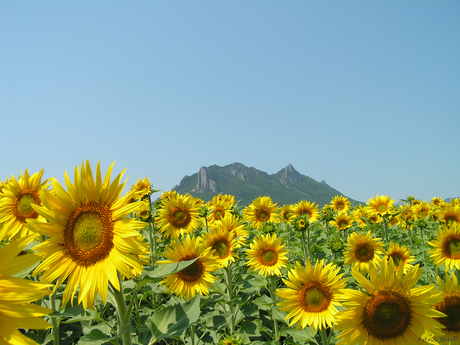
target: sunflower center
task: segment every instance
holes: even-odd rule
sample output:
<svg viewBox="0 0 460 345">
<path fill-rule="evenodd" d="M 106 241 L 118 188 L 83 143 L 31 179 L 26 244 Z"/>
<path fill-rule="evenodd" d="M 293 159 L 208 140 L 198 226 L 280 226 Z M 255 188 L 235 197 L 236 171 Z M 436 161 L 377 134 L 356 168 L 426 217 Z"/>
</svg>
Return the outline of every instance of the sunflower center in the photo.
<svg viewBox="0 0 460 345">
<path fill-rule="evenodd" d="M 374 255 L 374 251 L 372 246 L 368 243 L 362 243 L 358 245 L 357 245 L 355 250 L 355 254 L 356 258 L 360 261 L 368 261 L 372 259 Z"/>
<path fill-rule="evenodd" d="M 338 227 L 341 229 L 347 227 L 348 225 L 348 221 L 346 220 L 340 220 L 338 223 Z"/>
<path fill-rule="evenodd" d="M 399 267 L 400 263 L 404 261 L 404 257 L 399 253 L 398 252 L 394 252 L 390 254 L 389 257 L 392 257 L 394 262 L 395 267 Z"/>
<path fill-rule="evenodd" d="M 397 292 L 390 290 L 381 290 L 376 292 L 373 296 L 369 297 L 363 311 L 363 326 L 373 337 L 383 340 L 397 337 L 403 335 L 409 325 L 411 318 L 411 309 L 407 298 Z"/>
<path fill-rule="evenodd" d="M 256 215 L 256 219 L 262 222 L 263 222 L 267 221 L 270 217 L 270 211 L 265 209 L 262 209 L 258 210 Z"/>
<path fill-rule="evenodd" d="M 171 210 L 170 215 L 170 222 L 173 226 L 177 228 L 181 228 L 185 227 L 189 224 L 191 220 L 191 216 L 189 211 L 186 209 L 182 207 L 175 207 Z"/>
<path fill-rule="evenodd" d="M 435 306 L 435 309 L 442 312 L 447 315 L 447 317 L 439 318 L 434 318 L 438 321 L 445 326 L 448 331 L 456 332 L 460 331 L 460 296 L 456 295 L 451 295 L 443 297 L 445 298 Z"/>
<path fill-rule="evenodd" d="M 216 208 L 214 212 L 214 216 L 216 220 L 218 220 L 222 219 L 225 215 L 225 210 L 221 208 Z"/>
<path fill-rule="evenodd" d="M 444 246 L 447 256 L 451 259 L 456 259 L 460 258 L 460 238 L 456 237 L 452 237 L 446 241 Z"/>
<path fill-rule="evenodd" d="M 190 265 L 177 273 L 180 279 L 190 282 L 194 281 L 200 278 L 201 277 L 204 270 L 204 266 L 201 260 L 201 258 L 200 258 L 194 262 Z M 196 257 L 188 255 L 178 261 L 185 261 L 190 260 L 196 258 Z"/>
<path fill-rule="evenodd" d="M 14 200 L 13 207 L 13 213 L 17 219 L 24 223 L 27 218 L 37 218 L 38 214 L 34 210 L 30 204 L 34 204 L 41 205 L 41 202 L 37 192 L 32 189 L 28 190 L 24 190 L 21 195 Z"/>
<path fill-rule="evenodd" d="M 344 209 L 345 208 L 345 204 L 343 203 L 337 203 L 336 206 L 336 210 L 337 210 L 339 211 Z"/>
<path fill-rule="evenodd" d="M 386 204 L 382 203 L 378 205 L 377 208 L 376 208 L 379 213 L 383 213 L 383 212 L 387 211 L 388 207 Z"/>
<path fill-rule="evenodd" d="M 212 249 L 215 249 L 215 254 L 219 256 L 220 258 L 224 258 L 228 256 L 229 252 L 229 245 L 227 241 L 223 240 L 219 240 L 212 245 Z"/>
<path fill-rule="evenodd" d="M 327 309 L 329 305 L 332 298 L 332 294 L 329 291 L 323 284 L 319 282 L 314 281 L 307 284 L 300 290 L 299 295 L 300 299 L 300 303 L 303 309 L 309 312 L 320 312 Z"/>
<path fill-rule="evenodd" d="M 106 258 L 113 247 L 113 230 L 114 226 L 112 218 L 112 212 L 106 205 L 97 202 L 91 201 L 76 208 L 72 213 L 66 223 L 64 231 L 64 245 L 70 257 L 79 265 L 88 266 Z"/>
<path fill-rule="evenodd" d="M 272 266 L 277 263 L 278 258 L 278 254 L 272 249 L 266 249 L 262 251 L 260 255 L 260 261 L 262 265 L 267 266 Z"/>
</svg>

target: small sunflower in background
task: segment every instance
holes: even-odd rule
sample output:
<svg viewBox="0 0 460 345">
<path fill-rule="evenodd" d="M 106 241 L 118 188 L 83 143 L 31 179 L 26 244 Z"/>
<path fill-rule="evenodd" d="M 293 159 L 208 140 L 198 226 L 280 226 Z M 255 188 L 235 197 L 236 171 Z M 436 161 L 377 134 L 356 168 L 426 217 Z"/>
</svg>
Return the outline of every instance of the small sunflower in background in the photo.
<svg viewBox="0 0 460 345">
<path fill-rule="evenodd" d="M 280 208 L 273 202 L 271 198 L 267 196 L 257 198 L 248 206 L 243 210 L 243 219 L 252 224 L 255 229 L 260 230 L 264 222 L 273 221 L 279 221 L 279 212 Z"/>
<path fill-rule="evenodd" d="M 338 196 L 334 196 L 330 203 L 330 204 L 336 212 L 337 211 L 346 211 L 350 210 L 351 206 L 351 202 L 349 201 L 347 197 L 345 197 L 342 195 Z"/>
<path fill-rule="evenodd" d="M 238 243 L 237 241 L 231 232 L 229 232 L 225 225 L 221 222 L 216 222 L 210 225 L 209 232 L 203 235 L 203 240 L 207 247 L 211 247 L 214 251 L 214 254 L 221 267 L 227 267 L 230 262 L 235 262 L 235 258 L 239 258 L 236 254 L 236 250 L 238 247 Z"/>
<path fill-rule="evenodd" d="M 361 286 L 364 292 L 351 289 L 341 289 L 341 302 L 347 308 L 336 314 L 336 323 L 333 328 L 342 332 L 335 338 L 340 340 L 336 345 L 351 344 L 397 345 L 404 344 L 417 344 L 425 334 L 431 334 L 435 336 L 442 336 L 441 324 L 433 319 L 433 317 L 441 317 L 445 315 L 432 307 L 442 299 L 439 293 L 433 289 L 435 284 L 415 287 L 422 273 L 417 264 L 404 275 L 402 264 L 397 271 L 392 258 L 384 258 L 379 271 L 373 266 L 369 267 L 370 281 L 360 272 L 356 268 L 352 268 L 352 275 Z"/>
<path fill-rule="evenodd" d="M 242 220 L 233 214 L 230 214 L 220 221 L 224 227 L 228 230 L 237 241 L 237 245 L 241 247 L 246 244 L 246 238 L 249 237 L 249 232 L 246 228 L 246 225 L 242 221 Z"/>
<path fill-rule="evenodd" d="M 344 255 L 346 265 L 351 265 L 365 274 L 369 271 L 369 267 L 377 268 L 380 264 L 381 258 L 384 254 L 384 242 L 382 242 L 380 238 L 375 238 L 371 231 L 368 231 L 367 234 L 353 232 L 348 238 L 346 248 Z"/>
<path fill-rule="evenodd" d="M 412 255 L 411 257 L 409 249 L 405 246 L 401 246 L 397 243 L 391 241 L 387 253 L 387 259 L 391 257 L 393 260 L 395 269 L 397 270 L 401 264 L 403 267 L 403 272 L 404 274 L 413 267 L 412 262 L 416 261 Z"/>
<path fill-rule="evenodd" d="M 431 204 L 435 207 L 439 208 L 443 207 L 446 203 L 443 198 L 437 197 L 433 197 L 431 201 Z"/>
<path fill-rule="evenodd" d="M 412 211 L 416 219 L 426 219 L 430 216 L 431 212 L 431 205 L 425 201 L 421 201 L 420 203 L 412 206 Z"/>
<path fill-rule="evenodd" d="M 206 203 L 206 207 L 210 210 L 208 217 L 208 222 L 211 223 L 224 219 L 227 215 L 231 214 L 232 206 L 232 204 L 225 199 L 220 197 L 215 196 L 210 202 Z"/>
<path fill-rule="evenodd" d="M 287 204 L 282 206 L 280 212 L 281 220 L 287 223 L 295 216 L 294 207 L 294 206 L 290 204 Z"/>
<path fill-rule="evenodd" d="M 395 219 L 398 226 L 405 230 L 409 230 L 414 222 L 415 218 L 412 207 L 408 204 L 404 204 L 406 205 L 399 205 L 399 206 L 396 213 Z"/>
<path fill-rule="evenodd" d="M 428 242 L 428 244 L 435 248 L 428 251 L 430 255 L 430 259 L 434 261 L 434 264 L 438 267 L 445 265 L 446 271 L 455 268 L 460 271 L 460 224 L 454 222 L 449 226 L 443 225 L 443 228 L 437 232 L 437 237 L 433 240 Z"/>
<path fill-rule="evenodd" d="M 156 220 L 156 224 L 159 229 L 159 232 L 168 238 L 174 239 L 187 234 L 192 234 L 199 225 L 200 217 L 199 218 L 200 204 L 193 196 L 176 194 L 171 193 L 168 197 L 162 199 L 161 206 L 157 213 Z"/>
<path fill-rule="evenodd" d="M 258 272 L 258 274 L 266 277 L 268 275 L 275 275 L 280 276 L 282 268 L 287 266 L 289 260 L 287 256 L 288 251 L 286 248 L 285 250 L 286 244 L 282 244 L 282 237 L 277 238 L 276 233 L 264 235 L 260 234 L 255 237 L 253 243 L 250 244 L 250 249 L 246 250 L 246 257 L 249 261 L 245 264 L 252 269 Z"/>
<path fill-rule="evenodd" d="M 50 294 L 52 292 L 48 289 L 54 285 L 38 283 L 31 280 L 15 277 L 13 276 L 30 267 L 41 259 L 38 255 L 29 253 L 18 256 L 27 244 L 33 240 L 34 235 L 29 235 L 18 239 L 0 248 L 0 344 L 26 344 L 33 345 L 37 343 L 24 335 L 16 328 L 25 329 L 44 329 L 51 328 L 50 324 L 40 318 L 53 312 L 53 310 L 32 303 Z"/>
<path fill-rule="evenodd" d="M 133 184 L 130 190 L 135 192 L 135 199 L 137 200 L 147 198 L 152 194 L 153 190 L 152 185 L 148 179 L 146 176 L 143 180 L 139 178 L 137 182 L 138 183 Z"/>
<path fill-rule="evenodd" d="M 50 238 L 33 248 L 44 261 L 34 270 L 33 275 L 42 274 L 40 281 L 46 283 L 57 280 L 54 292 L 67 279 L 61 303 L 65 306 L 70 299 L 73 304 L 73 299 L 79 287 L 78 302 L 85 308 L 92 308 L 98 292 L 104 304 L 106 301 L 109 282 L 117 292 L 121 290 L 118 273 L 130 279 L 142 274 L 143 266 L 140 260 L 148 251 L 148 246 L 143 241 L 139 231 L 148 224 L 133 218 L 125 218 L 139 206 L 139 202 L 131 202 L 134 191 L 121 198 L 119 197 L 126 183 L 120 183 L 126 168 L 110 183 L 110 178 L 114 162 L 111 164 L 103 181 L 99 161 L 94 179 L 90 164 L 87 160 L 85 166 L 82 162 L 81 169 L 75 168 L 75 182 L 71 183 L 65 171 L 66 191 L 55 178 L 52 183 L 55 195 L 45 190 L 41 192 L 43 206 L 33 205 L 34 210 L 49 222 L 44 223 L 34 219 L 28 219 L 28 225 L 40 234 Z"/>
<path fill-rule="evenodd" d="M 353 218 L 349 215 L 347 211 L 340 211 L 330 223 L 330 225 L 331 225 L 335 226 L 338 230 L 343 231 L 353 226 Z"/>
<path fill-rule="evenodd" d="M 354 222 L 356 222 L 360 228 L 363 228 L 367 226 L 367 222 L 368 218 L 369 215 L 367 210 L 368 209 L 363 206 L 359 205 L 352 211 L 351 212 L 351 216 Z"/>
<path fill-rule="evenodd" d="M 395 200 L 392 199 L 388 196 L 381 196 L 377 195 L 375 198 L 371 198 L 367 203 L 367 207 L 371 214 L 372 213 L 377 214 L 381 216 L 385 216 L 391 214 Z"/>
<path fill-rule="evenodd" d="M 315 202 L 310 202 L 303 200 L 298 203 L 294 205 L 294 211 L 297 216 L 307 216 L 310 224 L 318 220 L 320 216 L 319 213 L 318 209 L 318 205 L 315 204 Z"/>
<path fill-rule="evenodd" d="M 4 223 L 0 231 L 0 240 L 5 239 L 12 239 L 25 236 L 31 234 L 30 230 L 26 225 L 27 219 L 36 219 L 45 222 L 45 219 L 41 216 L 33 209 L 32 204 L 38 205 L 42 205 L 40 195 L 40 191 L 47 188 L 49 179 L 42 182 L 42 178 L 44 170 L 30 175 L 26 169 L 23 175 L 21 171 L 21 175 L 16 179 L 13 175 L 9 182 L 2 184 L 2 189 L 0 195 L 0 224 Z"/>
<path fill-rule="evenodd" d="M 443 299 L 434 306 L 435 309 L 447 315 L 444 317 L 435 318 L 435 320 L 439 322 L 443 325 L 444 339 L 448 342 L 448 339 L 455 340 L 449 344 L 455 344 L 460 343 L 460 291 L 457 277 L 454 272 L 452 275 L 446 274 L 446 282 L 445 284 L 439 276 L 437 276 L 438 285 L 441 291 Z"/>
<path fill-rule="evenodd" d="M 214 249 L 208 247 L 201 237 L 194 237 L 187 235 L 181 239 L 172 241 L 171 245 L 166 247 L 166 251 L 162 254 L 167 260 L 158 261 L 157 264 L 162 264 L 177 263 L 182 261 L 186 261 L 199 258 L 189 266 L 174 274 L 165 277 L 161 283 L 167 287 L 166 292 L 174 293 L 182 298 L 185 297 L 188 301 L 195 296 L 198 291 L 202 295 L 208 295 L 209 291 L 216 279 L 212 274 L 219 269 L 220 265 L 214 254 Z"/>
<path fill-rule="evenodd" d="M 347 279 L 342 279 L 343 274 L 339 274 L 341 268 L 331 263 L 324 266 L 324 260 L 317 260 L 314 269 L 308 258 L 305 268 L 297 261 L 295 267 L 288 272 L 288 280 L 281 278 L 288 288 L 281 288 L 276 291 L 276 295 L 283 300 L 277 304 L 281 311 L 289 312 L 285 319 L 291 319 L 289 327 L 297 323 L 296 329 L 304 328 L 311 325 L 313 331 L 319 328 L 331 327 L 335 321 L 335 315 L 338 311 L 337 307 L 341 306 L 339 299 L 341 289 L 345 288 Z"/>
</svg>

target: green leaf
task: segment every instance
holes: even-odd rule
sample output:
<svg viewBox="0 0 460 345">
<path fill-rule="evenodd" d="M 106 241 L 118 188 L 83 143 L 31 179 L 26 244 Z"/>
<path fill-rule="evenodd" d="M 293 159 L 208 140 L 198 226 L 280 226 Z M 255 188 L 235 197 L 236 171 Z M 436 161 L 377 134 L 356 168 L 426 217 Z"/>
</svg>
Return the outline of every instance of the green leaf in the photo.
<svg viewBox="0 0 460 345">
<path fill-rule="evenodd" d="M 147 276 L 151 278 L 161 278 L 178 272 L 189 266 L 196 261 L 199 257 L 193 259 L 176 263 L 164 264 L 158 266 L 153 269 L 150 267 L 145 268 L 144 271 L 145 271 Z"/>
<path fill-rule="evenodd" d="M 150 341 L 151 344 L 158 340 L 163 339 L 176 337 L 180 336 L 183 332 L 191 326 L 196 323 L 200 314 L 200 295 L 198 294 L 193 298 L 187 302 L 170 306 L 157 312 L 151 317 L 147 319 L 146 325 L 152 333 L 152 337 Z"/>
</svg>

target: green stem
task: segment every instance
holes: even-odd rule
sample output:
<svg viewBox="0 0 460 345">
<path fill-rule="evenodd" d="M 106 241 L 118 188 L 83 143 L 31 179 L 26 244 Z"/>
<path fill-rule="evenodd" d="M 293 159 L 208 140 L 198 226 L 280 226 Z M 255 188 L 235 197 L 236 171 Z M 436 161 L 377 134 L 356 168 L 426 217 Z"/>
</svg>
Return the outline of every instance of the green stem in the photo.
<svg viewBox="0 0 460 345">
<path fill-rule="evenodd" d="M 410 226 L 409 225 L 408 229 L 408 233 L 409 241 L 410 246 L 412 247 L 411 231 Z"/>
<path fill-rule="evenodd" d="M 193 324 L 190 328 L 191 344 L 194 345 L 195 345 L 195 324 Z"/>
<path fill-rule="evenodd" d="M 329 237 L 328 233 L 329 229 L 328 221 L 326 219 L 325 224 L 325 229 L 326 237 L 327 241 L 329 241 Z"/>
<path fill-rule="evenodd" d="M 118 334 L 126 324 L 130 325 L 130 314 L 127 307 L 126 302 L 123 291 L 122 285 L 122 281 L 121 276 L 119 272 L 117 272 L 120 287 L 120 291 L 116 290 L 113 286 L 110 285 L 110 290 L 109 290 L 112 294 L 114 298 L 116 303 L 115 307 L 116 307 L 119 320 L 119 325 L 118 323 L 117 327 Z M 131 345 L 131 331 L 127 331 L 122 334 L 122 341 L 123 345 Z"/>
<path fill-rule="evenodd" d="M 273 307 L 272 308 L 272 312 L 271 314 L 274 325 L 274 340 L 277 341 L 279 340 L 278 324 L 274 317 L 273 316 L 273 311 L 275 307 L 275 298 L 276 280 L 276 276 L 274 275 L 271 276 L 270 292 L 272 300 Z"/>
<path fill-rule="evenodd" d="M 389 243 L 389 239 L 388 230 L 387 221 L 385 217 L 383 217 L 384 224 L 385 236 L 385 240 L 388 245 Z"/>
<path fill-rule="evenodd" d="M 235 318 L 233 304 L 233 297 L 232 278 L 231 265 L 230 261 L 228 265 L 226 268 L 226 279 L 228 298 L 228 302 L 231 315 L 231 317 L 229 329 L 230 336 L 232 336 L 234 331 L 235 325 Z"/>
<path fill-rule="evenodd" d="M 304 257 L 304 263 L 306 264 L 308 256 L 307 251 L 306 241 L 305 236 L 305 231 L 302 231 L 302 246 Z"/>
<path fill-rule="evenodd" d="M 55 316 L 52 316 L 51 318 L 52 324 L 53 340 L 53 344 L 55 345 L 59 345 L 59 330 L 60 318 Z M 50 297 L 50 305 L 51 309 L 56 311 L 56 304 L 55 297 L 55 293 L 53 293 Z"/>
<path fill-rule="evenodd" d="M 319 329 L 321 336 L 323 345 L 328 345 L 329 343 L 328 338 L 326 334 L 326 329 L 322 327 Z"/>
</svg>

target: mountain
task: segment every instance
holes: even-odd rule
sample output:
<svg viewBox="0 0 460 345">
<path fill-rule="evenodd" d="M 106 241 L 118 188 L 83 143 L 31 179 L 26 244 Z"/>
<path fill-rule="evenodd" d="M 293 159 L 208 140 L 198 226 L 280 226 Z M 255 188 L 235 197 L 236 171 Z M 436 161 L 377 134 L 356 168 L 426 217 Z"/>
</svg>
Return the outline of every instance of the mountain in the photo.
<svg viewBox="0 0 460 345">
<path fill-rule="evenodd" d="M 181 194 L 189 194 L 207 201 L 211 200 L 214 195 L 221 194 L 230 194 L 235 196 L 235 200 L 239 202 L 239 206 L 247 206 L 256 198 L 260 196 L 269 196 L 276 203 L 280 206 L 287 204 L 295 204 L 302 200 L 306 200 L 311 202 L 315 202 L 321 207 L 325 204 L 330 202 L 333 197 L 339 195 L 344 195 L 337 190 L 327 185 L 325 181 L 318 182 L 311 178 L 301 174 L 290 164 L 275 174 L 270 175 L 265 172 L 256 169 L 252 167 L 247 167 L 240 163 L 235 163 L 222 167 L 215 165 L 200 168 L 199 172 L 190 176 L 186 176 L 172 189 Z"/>
</svg>

